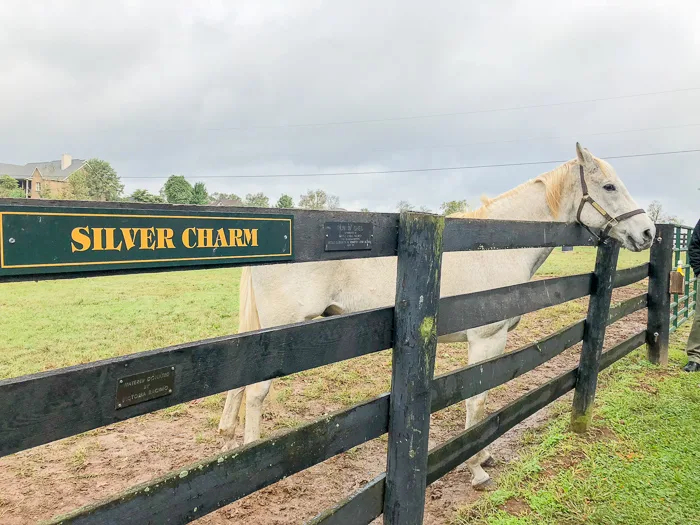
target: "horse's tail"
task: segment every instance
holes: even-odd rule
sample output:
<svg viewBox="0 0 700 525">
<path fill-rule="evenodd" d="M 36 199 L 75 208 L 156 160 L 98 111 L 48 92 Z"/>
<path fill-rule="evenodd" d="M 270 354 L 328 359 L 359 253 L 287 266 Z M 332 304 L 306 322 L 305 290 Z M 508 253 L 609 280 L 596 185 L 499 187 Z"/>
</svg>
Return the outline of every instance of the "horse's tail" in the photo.
<svg viewBox="0 0 700 525">
<path fill-rule="evenodd" d="M 261 328 L 252 279 L 252 272 L 250 267 L 244 267 L 241 276 L 239 298 L 239 333 L 247 332 L 257 330 Z M 242 424 L 245 418 L 246 402 L 246 391 L 244 390 L 238 416 Z"/>
<path fill-rule="evenodd" d="M 247 332 L 257 330 L 261 328 L 253 286 L 252 277 L 252 272 L 250 267 L 244 267 L 242 273 L 240 283 L 239 308 L 239 333 Z"/>
</svg>

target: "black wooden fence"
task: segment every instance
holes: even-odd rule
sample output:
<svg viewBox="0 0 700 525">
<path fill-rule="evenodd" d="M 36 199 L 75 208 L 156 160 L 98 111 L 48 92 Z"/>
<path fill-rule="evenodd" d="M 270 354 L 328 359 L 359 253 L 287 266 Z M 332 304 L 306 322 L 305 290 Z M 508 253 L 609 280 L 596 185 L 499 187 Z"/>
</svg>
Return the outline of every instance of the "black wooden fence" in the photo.
<svg viewBox="0 0 700 525">
<path fill-rule="evenodd" d="M 599 246 L 595 273 L 542 280 L 475 293 L 439 299 L 439 271 L 442 252 L 598 245 L 596 239 L 578 225 L 451 219 L 421 214 L 380 214 L 294 210 L 295 262 L 398 255 L 397 307 L 389 307 L 201 341 L 0 381 L 0 455 L 6 455 L 198 398 L 394 347 L 392 391 L 284 434 L 217 455 L 56 519 L 56 523 L 187 523 L 291 475 L 384 434 L 389 433 L 387 471 L 357 493 L 315 518 L 314 523 L 366 524 L 384 513 L 386 524 L 421 524 L 425 487 L 450 471 L 514 426 L 572 389 L 576 390 L 573 414 L 574 428 L 583 432 L 589 423 L 598 372 L 647 342 L 652 361 L 665 361 L 669 329 L 668 274 L 673 230 L 661 226 L 649 264 L 615 272 L 619 246 L 611 239 Z M 432 377 L 438 335 L 481 326 L 590 295 L 588 317 L 546 338 L 510 353 L 436 377 Z M 429 415 L 524 374 L 578 343 L 584 342 L 580 366 L 543 385 L 429 452 L 428 448 Z M 171 395 L 116 410 L 115 386 L 121 377 L 169 367 L 176 373 Z M 329 222 L 372 223 L 373 239 L 370 250 L 324 251 L 324 227 Z M 649 306 L 649 327 L 604 353 L 600 352 L 606 326 Z M 649 291 L 610 308 L 611 290 L 649 278 Z M 82 272 L 57 276 L 31 275 L 0 277 L 0 281 L 96 275 Z M 104 207 L 168 210 L 172 206 L 108 204 Z M 223 211 L 219 208 L 176 207 L 177 211 Z M 44 201 L 35 205 L 48 211 L 63 203 Z M 74 210 L 96 203 L 70 203 Z M 246 214 L 274 211 L 245 209 Z"/>
</svg>

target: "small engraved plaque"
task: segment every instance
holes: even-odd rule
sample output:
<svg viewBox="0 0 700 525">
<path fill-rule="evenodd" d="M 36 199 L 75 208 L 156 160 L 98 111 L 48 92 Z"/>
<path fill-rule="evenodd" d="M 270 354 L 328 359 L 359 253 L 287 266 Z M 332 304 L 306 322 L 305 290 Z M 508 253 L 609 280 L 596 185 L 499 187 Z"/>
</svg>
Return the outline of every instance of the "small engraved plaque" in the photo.
<svg viewBox="0 0 700 525">
<path fill-rule="evenodd" d="M 325 224 L 325 251 L 341 251 L 364 250 L 371 250 L 372 246 L 373 232 L 373 223 L 339 222 L 329 222 Z"/>
<path fill-rule="evenodd" d="M 165 367 L 162 368 L 122 378 L 117 381 L 116 403 L 116 409 L 120 409 L 151 400 L 172 394 L 174 386 L 175 372 L 174 367 Z"/>
</svg>

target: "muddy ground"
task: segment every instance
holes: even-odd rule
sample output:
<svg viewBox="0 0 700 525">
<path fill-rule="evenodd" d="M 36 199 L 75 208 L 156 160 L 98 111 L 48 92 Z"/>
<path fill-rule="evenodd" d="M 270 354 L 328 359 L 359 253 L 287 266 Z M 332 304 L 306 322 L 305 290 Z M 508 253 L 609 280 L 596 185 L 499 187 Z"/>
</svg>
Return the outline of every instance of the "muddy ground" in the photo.
<svg viewBox="0 0 700 525">
<path fill-rule="evenodd" d="M 222 399 L 218 397 L 145 416 L 0 459 L 0 523 L 7 525 L 34 523 L 87 504 L 219 452 L 223 441 L 216 432 Z M 239 523 L 263 525 L 301 523 L 342 499 L 383 471 L 386 459 L 386 438 L 380 438 L 278 483 L 199 520 L 201 524 L 230 524 Z M 341 394 L 313 396 L 307 393 L 316 387 L 313 373 L 304 373 L 276 386 L 265 404 L 264 422 L 267 435 L 293 427 L 343 407 Z M 448 524 L 457 508 L 480 497 L 471 487 L 469 470 L 463 465 L 430 487 L 427 494 L 426 524 Z M 487 401 L 487 410 L 494 411 L 577 364 L 579 349 L 578 345 L 535 370 L 493 391 Z M 546 408 L 512 430 L 492 445 L 491 450 L 501 465 L 517 457 L 523 433 L 544 423 L 548 417 Z M 463 431 L 465 406 L 461 403 L 432 416 L 431 447 Z M 323 388 L 362 388 L 365 373 L 387 374 L 389 353 L 357 359 L 347 367 L 349 380 Z M 555 330 L 552 317 L 540 313 L 527 316 L 525 326 L 510 335 L 508 345 L 509 351 Z M 608 329 L 607 348 L 645 328 L 646 312 L 638 312 Z M 466 351 L 459 345 L 439 345 L 442 368 L 453 368 L 466 362 Z M 620 301 L 640 293 L 640 287 L 616 290 L 613 301 Z M 576 311 L 585 311 L 585 300 L 572 303 Z M 362 373 L 352 373 L 356 366 Z M 378 384 L 389 379 L 381 377 Z"/>
</svg>

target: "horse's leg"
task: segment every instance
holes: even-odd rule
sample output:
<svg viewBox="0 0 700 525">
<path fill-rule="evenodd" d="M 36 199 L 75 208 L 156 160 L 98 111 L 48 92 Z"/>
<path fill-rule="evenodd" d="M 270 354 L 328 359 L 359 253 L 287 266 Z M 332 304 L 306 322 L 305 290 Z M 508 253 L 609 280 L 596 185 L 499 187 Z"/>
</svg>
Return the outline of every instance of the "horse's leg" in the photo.
<svg viewBox="0 0 700 525">
<path fill-rule="evenodd" d="M 468 335 L 469 343 L 469 352 L 468 361 L 470 365 L 502 354 L 505 348 L 507 334 L 509 323 L 505 322 L 476 329 L 470 330 Z M 472 486 L 478 490 L 484 490 L 490 487 L 493 483 L 488 473 L 484 470 L 483 466 L 490 466 L 494 461 L 487 449 L 483 449 L 467 461 L 467 465 L 473 475 Z M 466 400 L 466 421 L 465 428 L 470 428 L 484 418 L 485 408 L 488 392 L 484 392 Z"/>
<path fill-rule="evenodd" d="M 273 380 L 266 380 L 246 387 L 246 413 L 245 422 L 244 445 L 260 439 L 261 430 L 262 408 L 264 400 L 269 392 Z"/>
<path fill-rule="evenodd" d="M 229 391 L 226 400 L 224 408 L 219 425 L 219 433 L 224 435 L 225 443 L 223 447 L 223 452 L 236 447 L 236 442 L 235 433 L 238 421 L 239 412 L 246 387 L 242 387 L 237 389 Z"/>
</svg>

